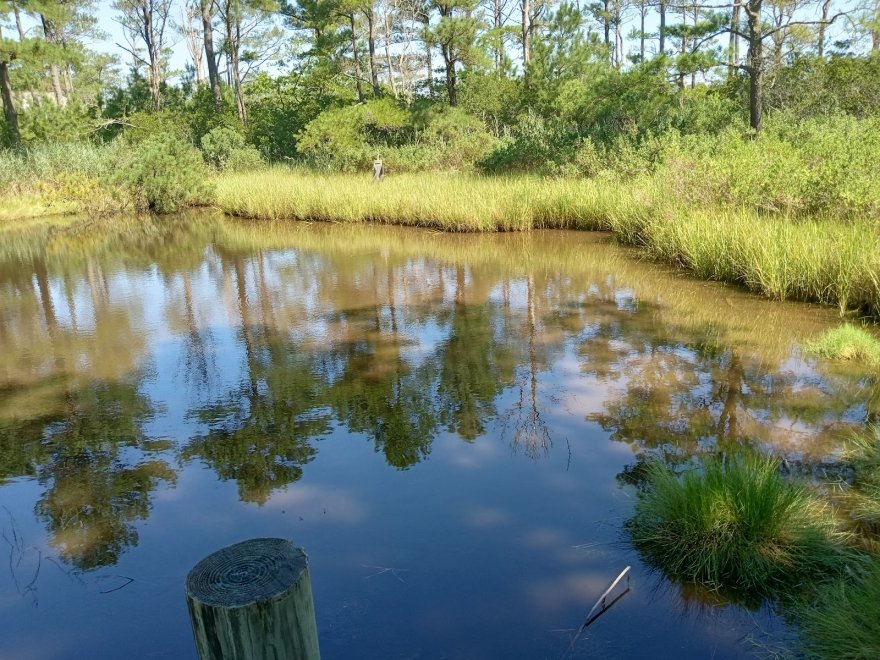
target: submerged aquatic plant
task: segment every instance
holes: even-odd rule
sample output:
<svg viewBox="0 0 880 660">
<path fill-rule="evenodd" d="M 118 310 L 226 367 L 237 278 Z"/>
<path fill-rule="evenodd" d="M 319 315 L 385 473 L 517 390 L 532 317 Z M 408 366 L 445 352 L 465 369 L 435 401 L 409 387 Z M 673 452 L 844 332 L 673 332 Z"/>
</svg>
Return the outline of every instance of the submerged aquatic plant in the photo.
<svg viewBox="0 0 880 660">
<path fill-rule="evenodd" d="M 870 365 L 880 365 L 880 339 L 878 339 L 865 328 L 847 323 L 841 326 L 829 330 L 815 340 L 804 345 L 807 352 L 820 357 L 838 360 L 847 360 L 858 361 Z"/>
<path fill-rule="evenodd" d="M 647 488 L 640 495 L 629 529 L 633 542 L 649 562 L 674 579 L 698 582 L 721 590 L 766 596 L 779 594 L 779 589 L 805 579 L 841 571 L 850 554 L 843 547 L 844 535 L 838 531 L 829 509 L 807 491 L 783 478 L 774 459 L 745 454 L 723 462 L 717 459 L 706 461 L 700 468 L 678 476 L 658 462 L 647 467 Z"/>
</svg>

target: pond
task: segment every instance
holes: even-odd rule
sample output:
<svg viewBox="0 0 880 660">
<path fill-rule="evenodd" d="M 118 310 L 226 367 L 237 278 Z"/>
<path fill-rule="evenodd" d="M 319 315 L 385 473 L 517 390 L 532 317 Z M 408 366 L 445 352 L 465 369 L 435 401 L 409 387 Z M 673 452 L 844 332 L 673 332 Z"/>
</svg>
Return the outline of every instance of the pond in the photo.
<svg viewBox="0 0 880 660">
<path fill-rule="evenodd" d="M 73 222 L 65 229 L 6 229 L 0 251 L 0 658 L 195 658 L 183 591 L 184 576 L 199 559 L 230 543 L 261 535 L 290 538 L 309 553 L 322 658 L 722 658 L 787 647 L 798 635 L 770 606 L 745 609 L 690 586 L 673 584 L 644 564 L 625 536 L 644 461 L 655 458 L 683 466 L 696 455 L 726 453 L 744 445 L 784 458 L 788 466 L 819 477 L 839 454 L 841 437 L 880 412 L 880 386 L 870 374 L 804 359 L 798 346 L 839 321 L 835 309 L 760 300 L 731 287 L 694 281 L 639 258 L 599 234 L 554 231 L 495 235 L 446 235 L 424 230 L 300 223 L 250 223 L 202 213 L 171 218 Z M 630 564 L 629 591 L 574 641 L 575 634 L 603 589 Z"/>
</svg>

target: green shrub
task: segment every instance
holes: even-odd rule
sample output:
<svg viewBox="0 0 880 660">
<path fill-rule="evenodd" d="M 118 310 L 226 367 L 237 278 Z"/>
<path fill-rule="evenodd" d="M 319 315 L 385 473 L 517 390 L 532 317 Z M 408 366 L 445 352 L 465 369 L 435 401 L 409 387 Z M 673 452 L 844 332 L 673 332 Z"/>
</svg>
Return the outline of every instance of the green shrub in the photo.
<svg viewBox="0 0 880 660">
<path fill-rule="evenodd" d="M 519 172 L 554 173 L 561 164 L 571 161 L 579 142 L 578 136 L 568 131 L 557 122 L 548 121 L 532 112 L 522 117 L 509 136 L 497 143 L 494 148 L 478 165 L 487 172 Z"/>
<path fill-rule="evenodd" d="M 245 146 L 231 151 L 226 162 L 226 169 L 232 171 L 249 171 L 263 167 L 265 163 L 259 151 L 254 147 L 250 145 Z"/>
<path fill-rule="evenodd" d="M 430 156 L 426 156 L 425 161 L 430 162 L 431 169 L 460 169 L 468 167 L 487 156 L 493 144 L 493 138 L 487 131 L 483 122 L 479 119 L 458 108 L 445 106 L 441 106 L 419 116 L 416 122 L 422 125 L 418 138 L 420 144 L 430 148 Z"/>
<path fill-rule="evenodd" d="M 314 164 L 323 168 L 349 172 L 369 170 L 372 160 L 378 155 L 382 158 L 388 171 L 405 172 L 425 170 L 455 170 L 468 168 L 488 154 L 493 142 L 482 121 L 458 108 L 434 107 L 414 112 L 400 107 L 389 99 L 372 100 L 364 105 L 328 109 L 308 124 L 298 137 L 298 150 Z"/>
<path fill-rule="evenodd" d="M 840 115 L 798 123 L 788 115 L 777 113 L 769 117 L 761 134 L 754 139 L 735 126 L 715 136 L 688 136 L 667 147 L 664 152 L 661 179 L 669 185 L 674 194 L 689 202 L 701 205 L 707 201 L 780 214 L 807 216 L 832 216 L 838 219 L 861 217 L 880 218 L 880 178 L 877 174 L 877 164 L 880 160 L 880 120 L 856 118 Z"/>
<path fill-rule="evenodd" d="M 363 169 L 369 162 L 371 152 L 374 157 L 378 149 L 386 150 L 405 144 L 411 140 L 414 130 L 410 113 L 389 99 L 377 99 L 361 105 L 329 108 L 312 120 L 297 137 L 297 148 L 300 153 L 319 165 L 345 171 Z"/>
<path fill-rule="evenodd" d="M 101 179 L 81 171 L 61 171 L 52 178 L 40 180 L 39 188 L 40 196 L 47 207 L 59 212 L 82 212 L 94 215 L 101 215 L 111 211 L 118 210 L 119 202 L 103 184 Z"/>
<path fill-rule="evenodd" d="M 160 213 L 175 212 L 183 206 L 206 202 L 212 193 L 207 183 L 208 174 L 200 153 L 191 145 L 172 134 L 156 134 L 147 138 L 122 160 L 115 181 L 125 189 L 131 197 L 136 209 Z"/>
<path fill-rule="evenodd" d="M 751 455 L 731 458 L 726 464 L 716 459 L 705 462 L 700 469 L 677 476 L 660 464 L 651 464 L 647 470 L 647 490 L 641 493 L 629 529 L 634 544 L 651 563 L 673 578 L 702 583 L 714 588 L 762 596 L 777 595 L 780 588 L 802 581 L 839 573 L 848 555 L 834 544 L 839 535 L 827 509 L 803 489 L 785 481 L 779 473 L 777 461 Z"/>
<path fill-rule="evenodd" d="M 125 119 L 126 125 L 122 135 L 123 140 L 130 145 L 137 145 L 156 136 L 163 135 L 172 135 L 178 139 L 184 141 L 189 139 L 190 133 L 184 117 L 166 109 L 157 112 L 153 111 L 149 112 L 144 111 L 134 113 Z"/>
<path fill-rule="evenodd" d="M 39 143 L 81 143 L 88 139 L 92 129 L 92 120 L 86 108 L 81 103 L 72 102 L 64 106 L 60 106 L 52 102 L 44 101 L 29 106 L 19 114 L 19 122 L 22 141 L 29 146 Z"/>
<path fill-rule="evenodd" d="M 228 127 L 220 126 L 211 130 L 201 138 L 201 147 L 203 156 L 207 163 L 222 171 L 226 168 L 232 153 L 245 148 L 245 138 L 238 132 Z"/>
</svg>

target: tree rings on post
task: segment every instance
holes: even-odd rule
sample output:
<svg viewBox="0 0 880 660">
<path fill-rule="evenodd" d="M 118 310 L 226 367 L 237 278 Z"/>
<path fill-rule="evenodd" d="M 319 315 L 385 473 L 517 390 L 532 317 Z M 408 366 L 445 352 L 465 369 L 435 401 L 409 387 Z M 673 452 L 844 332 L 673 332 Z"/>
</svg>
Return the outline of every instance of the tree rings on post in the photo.
<svg viewBox="0 0 880 660">
<path fill-rule="evenodd" d="M 191 570 L 186 579 L 186 594 L 199 656 L 203 660 L 228 660 L 232 658 L 262 658 L 275 660 L 301 658 L 310 660 L 318 658 L 317 634 L 307 558 L 303 550 L 287 540 L 275 538 L 258 538 L 231 545 L 204 558 Z"/>
</svg>

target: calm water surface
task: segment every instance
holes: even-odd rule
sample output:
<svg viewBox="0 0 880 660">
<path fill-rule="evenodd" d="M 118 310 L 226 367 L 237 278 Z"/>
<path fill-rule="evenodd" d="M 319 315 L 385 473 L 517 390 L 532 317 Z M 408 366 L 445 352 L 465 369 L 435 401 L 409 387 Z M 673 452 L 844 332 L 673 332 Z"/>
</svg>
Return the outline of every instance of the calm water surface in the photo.
<svg viewBox="0 0 880 660">
<path fill-rule="evenodd" d="M 255 225 L 204 215 L 76 225 L 64 230 L 6 230 L 0 243 L 0 658 L 194 658 L 183 592 L 184 575 L 199 559 L 225 545 L 253 536 L 287 536 L 309 552 L 323 658 L 736 658 L 789 645 L 796 634 L 769 607 L 746 610 L 661 578 L 626 542 L 625 522 L 632 514 L 641 461 L 657 457 L 679 467 L 698 455 L 751 446 L 817 476 L 838 455 L 840 435 L 879 415 L 880 389 L 871 375 L 802 359 L 799 344 L 839 321 L 833 310 L 761 301 L 725 286 L 694 282 L 638 260 L 600 235 L 563 232 L 452 237 L 425 231 L 304 224 Z M 633 566 L 629 592 L 572 644 L 572 636 L 603 589 L 627 565 Z"/>
</svg>

